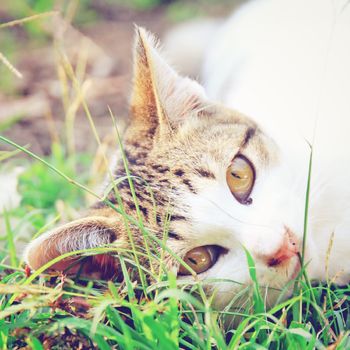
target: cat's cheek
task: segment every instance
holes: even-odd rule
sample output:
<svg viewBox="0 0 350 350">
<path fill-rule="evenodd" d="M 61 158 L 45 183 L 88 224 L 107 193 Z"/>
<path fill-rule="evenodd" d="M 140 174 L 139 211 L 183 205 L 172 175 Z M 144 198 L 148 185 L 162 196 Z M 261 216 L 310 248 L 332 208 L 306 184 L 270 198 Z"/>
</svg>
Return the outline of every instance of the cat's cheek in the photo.
<svg viewBox="0 0 350 350">
<path fill-rule="evenodd" d="M 208 290 L 220 294 L 222 298 L 225 294 L 224 300 L 228 298 L 230 301 L 234 295 L 246 285 L 250 283 L 249 272 L 245 254 L 242 248 L 232 249 L 225 254 L 220 256 L 216 264 L 209 270 L 200 277 L 203 280 L 208 280 L 204 284 Z"/>
<path fill-rule="evenodd" d="M 288 282 L 291 281 L 297 277 L 300 271 L 300 263 L 299 259 L 297 255 L 296 255 L 290 259 L 280 266 L 272 267 L 267 266 L 263 263 L 256 266 L 258 273 L 259 283 L 263 286 L 271 286 L 277 288 L 283 288 L 283 285 Z"/>
<path fill-rule="evenodd" d="M 287 171 L 285 166 L 280 165 L 272 169 L 268 169 L 261 173 L 256 182 L 255 188 L 252 194 L 253 203 L 250 207 L 246 217 L 241 219 L 251 224 L 249 225 L 243 225 L 241 231 L 241 243 L 254 255 L 270 255 L 279 248 L 287 227 L 300 240 L 302 239 L 303 229 L 305 201 L 305 187 L 299 187 L 299 182 L 295 183 L 293 179 L 286 175 Z"/>
</svg>

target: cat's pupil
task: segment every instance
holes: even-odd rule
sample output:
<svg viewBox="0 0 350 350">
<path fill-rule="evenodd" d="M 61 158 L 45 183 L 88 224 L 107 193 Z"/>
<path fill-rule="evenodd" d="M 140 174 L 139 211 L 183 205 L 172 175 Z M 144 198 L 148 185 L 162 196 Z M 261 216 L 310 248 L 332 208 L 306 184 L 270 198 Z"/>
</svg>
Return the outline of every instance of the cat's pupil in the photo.
<svg viewBox="0 0 350 350">
<path fill-rule="evenodd" d="M 242 179 L 241 176 L 240 176 L 237 174 L 233 172 L 232 173 L 231 172 L 232 176 L 238 179 Z"/>
<path fill-rule="evenodd" d="M 192 258 L 188 258 L 189 261 L 193 264 L 197 265 L 197 261 L 196 260 Z"/>
</svg>

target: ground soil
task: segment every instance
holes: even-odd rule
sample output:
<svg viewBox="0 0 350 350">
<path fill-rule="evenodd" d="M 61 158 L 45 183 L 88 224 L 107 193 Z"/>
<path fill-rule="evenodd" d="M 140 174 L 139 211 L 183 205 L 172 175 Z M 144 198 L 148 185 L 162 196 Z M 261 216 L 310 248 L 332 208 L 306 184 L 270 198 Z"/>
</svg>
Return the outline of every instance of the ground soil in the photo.
<svg viewBox="0 0 350 350">
<path fill-rule="evenodd" d="M 57 47 L 63 48 L 64 53 L 75 68 L 80 60 L 84 61 L 85 53 L 87 58 L 87 66 L 84 80 L 89 80 L 90 86 L 86 95 L 86 99 L 98 130 L 102 138 L 111 133 L 112 125 L 107 106 L 110 106 L 122 127 L 128 121 L 128 100 L 131 84 L 132 50 L 134 23 L 145 27 L 161 37 L 167 29 L 175 25 L 169 18 L 167 5 L 163 5 L 147 11 L 141 11 L 99 0 L 93 2 L 93 9 L 99 18 L 91 23 L 83 23 L 68 25 L 63 33 L 61 29 L 67 24 L 61 19 L 52 19 L 43 21 L 43 31 L 47 31 L 49 39 L 42 44 L 32 45 L 22 27 L 10 29 L 21 44 L 17 53 L 16 67 L 23 75 L 22 79 L 13 77 L 16 81 L 15 91 L 9 95 L 0 91 L 0 124 L 8 121 L 13 124 L 2 133 L 7 137 L 22 145 L 30 145 L 31 150 L 39 155 L 50 154 L 52 141 L 58 137 L 63 141 L 66 136 L 66 126 L 67 107 L 65 110 L 62 95 L 62 87 L 58 78 L 57 67 Z M 97 148 L 91 128 L 81 105 L 77 111 L 73 130 L 77 151 L 90 151 Z M 207 2 L 204 12 L 210 15 L 223 14 L 227 6 Z M 0 23 L 12 19 L 0 5 Z"/>
</svg>

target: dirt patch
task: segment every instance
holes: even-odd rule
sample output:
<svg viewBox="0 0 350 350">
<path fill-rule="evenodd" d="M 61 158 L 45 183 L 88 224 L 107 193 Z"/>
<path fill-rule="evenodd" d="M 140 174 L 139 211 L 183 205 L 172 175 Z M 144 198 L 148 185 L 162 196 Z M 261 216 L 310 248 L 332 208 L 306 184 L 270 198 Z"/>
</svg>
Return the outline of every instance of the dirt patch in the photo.
<svg viewBox="0 0 350 350">
<path fill-rule="evenodd" d="M 86 71 L 82 80 L 89 80 L 89 87 L 86 93 L 86 100 L 99 133 L 103 137 L 111 128 L 112 123 L 108 113 L 108 105 L 115 115 L 122 119 L 122 123 L 126 120 L 128 112 L 128 99 L 130 88 L 132 44 L 133 40 L 133 23 L 139 23 L 156 32 L 163 32 L 166 27 L 164 16 L 165 9 L 157 9 L 145 14 L 141 14 L 136 11 L 122 11 L 110 14 L 106 14 L 109 18 L 79 29 L 69 26 L 65 33 L 61 43 L 63 51 L 75 69 L 78 64 L 78 60 L 86 60 Z M 66 138 L 66 119 L 70 105 L 74 103 L 74 97 L 64 105 L 62 94 L 62 81 L 58 80 L 57 52 L 55 47 L 50 43 L 46 46 L 32 49 L 27 47 L 26 54 L 21 54 L 16 67 L 24 75 L 21 80 L 16 81 L 16 92 L 11 96 L 0 93 L 0 122 L 7 123 L 11 126 L 4 131 L 4 135 L 20 144 L 30 144 L 32 151 L 39 154 L 49 154 L 53 138 Z M 81 105 L 74 112 L 75 125 L 74 130 L 74 137 L 78 151 L 89 150 L 95 143 L 91 129 Z M 20 31 L 18 33 L 19 40 L 26 38 Z M 66 92 L 70 95 L 75 95 L 73 90 Z M 56 29 L 45 27 L 49 32 Z"/>
<path fill-rule="evenodd" d="M 51 142 L 58 138 L 64 142 L 65 138 L 74 137 L 76 150 L 89 152 L 96 149 L 96 143 L 81 103 L 77 99 L 76 93 L 69 82 L 64 87 L 65 81 L 70 79 L 62 72 L 62 55 L 66 55 L 85 91 L 86 100 L 98 131 L 103 139 L 112 129 L 111 119 L 108 113 L 108 105 L 117 117 L 122 128 L 127 123 L 128 109 L 128 100 L 131 84 L 132 51 L 134 24 L 143 26 L 161 37 L 168 28 L 174 25 L 169 16 L 169 8 L 165 4 L 148 11 L 137 11 L 130 8 L 99 0 L 94 2 L 90 9 L 97 15 L 98 20 L 71 26 L 61 18 L 53 18 L 43 21 L 42 29 L 51 38 L 42 45 L 33 45 L 23 28 L 14 26 L 11 33 L 20 43 L 16 67 L 23 75 L 22 79 L 13 78 L 15 82 L 15 91 L 10 94 L 0 93 L 0 133 L 22 145 L 30 145 L 31 150 L 40 155 L 50 153 Z M 221 6 L 207 2 L 201 12 L 217 15 L 228 11 L 225 2 Z M 1 22 L 12 19 L 0 5 L 0 16 Z"/>
</svg>

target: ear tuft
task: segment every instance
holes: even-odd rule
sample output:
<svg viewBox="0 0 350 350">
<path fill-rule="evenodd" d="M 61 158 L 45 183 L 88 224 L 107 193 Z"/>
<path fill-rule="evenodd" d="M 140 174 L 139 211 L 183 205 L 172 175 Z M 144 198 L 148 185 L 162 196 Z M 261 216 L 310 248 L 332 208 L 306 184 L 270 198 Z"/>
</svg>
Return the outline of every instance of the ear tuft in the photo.
<svg viewBox="0 0 350 350">
<path fill-rule="evenodd" d="M 196 82 L 188 78 L 182 77 L 176 73 L 174 69 L 169 66 L 163 58 L 159 45 L 154 36 L 142 28 L 136 26 L 136 36 L 134 62 L 134 83 L 131 103 L 131 107 L 134 117 L 138 122 L 153 128 L 159 125 L 161 129 L 169 128 L 174 128 L 192 113 L 204 107 L 206 97 L 203 88 Z"/>
<path fill-rule="evenodd" d="M 37 269 L 44 265 L 55 258 L 66 253 L 80 250 L 98 247 L 117 241 L 116 223 L 104 217 L 89 217 L 74 221 L 44 234 L 30 243 L 25 252 L 24 257 L 27 264 L 33 269 Z M 70 266 L 76 259 L 72 258 L 62 260 L 50 267 L 50 270 L 64 270 Z M 79 265 L 74 270 L 70 270 L 70 273 L 78 271 Z"/>
<path fill-rule="evenodd" d="M 151 62 L 150 63 L 151 55 L 150 51 L 152 45 L 156 45 L 155 41 L 150 35 L 147 39 L 147 33 L 143 28 L 135 26 L 136 36 L 134 54 L 134 71 L 133 90 L 131 100 L 131 104 L 133 115 L 137 117 L 146 125 L 154 126 L 158 124 L 156 106 L 156 98 L 152 79 Z"/>
</svg>

